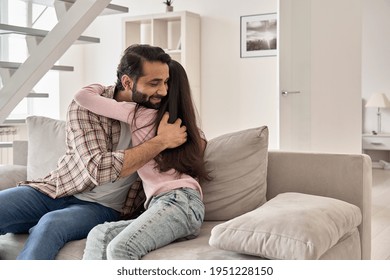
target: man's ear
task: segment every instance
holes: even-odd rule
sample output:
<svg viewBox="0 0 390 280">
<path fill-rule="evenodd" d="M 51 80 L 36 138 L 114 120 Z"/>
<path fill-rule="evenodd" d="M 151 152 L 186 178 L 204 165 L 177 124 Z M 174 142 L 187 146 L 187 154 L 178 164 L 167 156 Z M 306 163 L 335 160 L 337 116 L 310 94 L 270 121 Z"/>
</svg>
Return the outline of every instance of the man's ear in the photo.
<svg viewBox="0 0 390 280">
<path fill-rule="evenodd" d="M 121 82 L 123 87 L 124 87 L 125 90 L 132 90 L 133 86 L 133 80 L 127 75 L 123 75 L 121 78 Z"/>
</svg>

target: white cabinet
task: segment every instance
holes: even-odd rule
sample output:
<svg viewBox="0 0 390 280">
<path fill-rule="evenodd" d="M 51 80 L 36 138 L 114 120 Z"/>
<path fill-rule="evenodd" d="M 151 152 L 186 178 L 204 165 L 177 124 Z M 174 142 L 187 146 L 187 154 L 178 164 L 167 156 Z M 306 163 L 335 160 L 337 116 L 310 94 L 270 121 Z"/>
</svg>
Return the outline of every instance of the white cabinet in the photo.
<svg viewBox="0 0 390 280">
<path fill-rule="evenodd" d="M 373 164 L 373 168 L 383 168 L 383 165 L 378 163 L 381 159 L 389 163 L 390 159 L 389 155 L 390 149 L 390 134 L 379 134 L 375 135 L 371 134 L 363 134 L 362 139 L 362 145 L 363 153 L 367 154 L 371 157 Z"/>
<path fill-rule="evenodd" d="M 363 149 L 366 150 L 389 150 L 390 152 L 390 134 L 382 134 L 374 135 L 364 134 L 363 137 L 362 141 Z"/>
<path fill-rule="evenodd" d="M 194 102 L 200 114 L 200 35 L 200 15 L 186 11 L 179 11 L 177 12 L 171 12 L 160 14 L 155 14 L 127 17 L 123 18 L 124 42 L 124 49 L 133 44 L 148 44 L 161 47 L 175 60 L 181 63 L 186 70 L 190 83 Z"/>
</svg>

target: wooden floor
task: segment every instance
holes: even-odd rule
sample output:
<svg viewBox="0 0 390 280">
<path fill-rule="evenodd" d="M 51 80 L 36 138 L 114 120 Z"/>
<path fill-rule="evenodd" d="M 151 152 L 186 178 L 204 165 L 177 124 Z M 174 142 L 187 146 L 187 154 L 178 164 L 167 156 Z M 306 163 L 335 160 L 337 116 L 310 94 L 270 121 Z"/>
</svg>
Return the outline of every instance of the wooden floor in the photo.
<svg viewBox="0 0 390 280">
<path fill-rule="evenodd" d="M 373 169 L 373 179 L 372 202 L 372 259 L 377 260 L 390 260 L 390 170 L 377 169 Z"/>
</svg>

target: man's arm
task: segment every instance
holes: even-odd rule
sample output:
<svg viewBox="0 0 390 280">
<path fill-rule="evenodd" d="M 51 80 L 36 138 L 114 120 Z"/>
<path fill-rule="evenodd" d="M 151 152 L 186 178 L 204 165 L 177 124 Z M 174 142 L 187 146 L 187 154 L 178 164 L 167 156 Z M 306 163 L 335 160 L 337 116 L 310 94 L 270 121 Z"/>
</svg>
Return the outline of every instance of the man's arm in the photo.
<svg viewBox="0 0 390 280">
<path fill-rule="evenodd" d="M 181 120 L 177 119 L 172 125 L 168 123 L 169 114 L 165 113 L 160 123 L 158 128 L 157 135 L 151 139 L 135 147 L 125 150 L 125 154 L 124 161 L 122 169 L 120 173 L 120 177 L 124 177 L 129 176 L 155 157 L 165 149 L 175 148 L 185 143 L 187 139 L 186 127 L 181 125 Z"/>
</svg>

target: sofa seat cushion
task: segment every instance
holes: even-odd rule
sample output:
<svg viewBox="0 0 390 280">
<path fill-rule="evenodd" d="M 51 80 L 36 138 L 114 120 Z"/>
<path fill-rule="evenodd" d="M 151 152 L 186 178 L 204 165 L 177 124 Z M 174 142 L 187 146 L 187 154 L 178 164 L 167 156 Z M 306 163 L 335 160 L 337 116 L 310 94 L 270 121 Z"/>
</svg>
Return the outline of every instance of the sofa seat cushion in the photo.
<svg viewBox="0 0 390 280">
<path fill-rule="evenodd" d="M 188 260 L 192 259 L 205 260 L 257 260 L 261 257 L 238 253 L 233 251 L 227 251 L 209 246 L 208 241 L 210 237 L 210 233 L 213 228 L 221 222 L 205 222 L 202 226 L 200 234 L 197 238 L 185 241 L 175 242 L 151 252 L 142 258 L 145 260 Z M 351 234 L 344 237 L 334 246 L 322 255 L 320 259 L 342 259 L 349 260 L 361 258 L 361 252 L 359 232 L 355 229 Z M 7 234 L 0 237 L 0 260 L 14 260 L 22 248 L 28 236 L 27 234 Z M 60 251 L 56 258 L 62 260 L 81 260 L 85 246 L 86 239 L 68 242 Z"/>
<path fill-rule="evenodd" d="M 201 228 L 201 231 L 198 237 L 194 239 L 174 242 L 157 250 L 151 252 L 143 257 L 142 259 L 149 260 L 188 260 L 193 259 L 204 260 L 213 259 L 218 260 L 222 259 L 241 260 L 250 260 L 259 259 L 259 257 L 242 254 L 231 251 L 229 252 L 209 246 L 208 242 L 212 228 L 222 222 L 204 222 Z M 0 236 L 0 260 L 8 259 L 11 260 L 15 259 L 21 250 L 28 236 L 27 234 L 8 234 Z M 85 239 L 68 242 L 62 249 L 56 257 L 56 259 L 67 260 L 77 260 L 82 259 L 86 241 Z"/>
<path fill-rule="evenodd" d="M 331 248 L 322 255 L 321 254 L 320 260 L 362 260 L 362 250 L 361 246 L 359 230 L 356 228 L 341 238 L 338 243 Z"/>
<path fill-rule="evenodd" d="M 0 260 L 14 260 L 22 249 L 28 237 L 28 234 L 15 234 L 10 233 L 0 236 Z M 86 242 L 86 238 L 81 240 L 77 240 L 66 243 L 64 247 L 61 249 L 56 257 L 57 260 L 81 260 L 82 258 Z"/>
<path fill-rule="evenodd" d="M 241 216 L 216 226 L 212 231 L 209 243 L 216 248 L 254 255 L 269 259 L 320 259 L 322 255 L 336 244 L 343 238 L 356 230 L 362 220 L 360 209 L 356 206 L 340 200 L 326 197 L 297 193 L 283 193 L 270 200 L 257 209 Z"/>
<path fill-rule="evenodd" d="M 259 257 L 235 252 L 222 250 L 211 246 L 207 243 L 210 237 L 210 233 L 213 228 L 221 222 L 213 221 L 206 222 L 203 223 L 199 236 L 190 240 L 177 241 L 149 253 L 142 258 L 144 260 L 223 260 L 259 260 Z"/>
<path fill-rule="evenodd" d="M 236 217 L 247 212 L 255 209 L 266 202 L 266 180 L 268 156 L 268 129 L 265 125 L 261 127 L 244 130 L 223 135 L 215 138 L 209 141 L 206 148 L 204 157 L 207 170 L 209 170 L 213 181 L 201 182 L 202 188 L 204 194 L 205 216 L 205 221 L 225 221 Z"/>
</svg>

